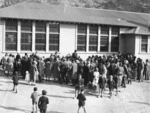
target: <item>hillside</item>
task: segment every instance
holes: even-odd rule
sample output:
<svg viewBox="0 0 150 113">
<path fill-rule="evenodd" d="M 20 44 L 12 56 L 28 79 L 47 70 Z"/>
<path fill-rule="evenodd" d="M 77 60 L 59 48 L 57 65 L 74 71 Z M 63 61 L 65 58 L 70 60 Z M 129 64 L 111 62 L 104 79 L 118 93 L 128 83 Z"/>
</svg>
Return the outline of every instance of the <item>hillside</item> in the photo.
<svg viewBox="0 0 150 113">
<path fill-rule="evenodd" d="M 55 4 L 57 5 L 62 4 L 67 6 L 78 7 L 94 8 L 98 8 L 109 9 L 123 11 L 139 12 L 146 13 L 150 13 L 150 0 L 0 0 L 0 5 L 1 3 L 2 7 L 7 7 L 14 4 L 26 1 L 29 2 L 35 2 L 42 3 Z"/>
</svg>

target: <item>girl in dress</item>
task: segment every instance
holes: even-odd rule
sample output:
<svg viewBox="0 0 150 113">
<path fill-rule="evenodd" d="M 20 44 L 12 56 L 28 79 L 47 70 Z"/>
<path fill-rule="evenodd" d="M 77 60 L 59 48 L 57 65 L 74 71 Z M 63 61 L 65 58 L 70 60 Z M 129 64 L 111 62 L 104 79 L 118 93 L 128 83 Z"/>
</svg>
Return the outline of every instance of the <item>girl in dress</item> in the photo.
<svg viewBox="0 0 150 113">
<path fill-rule="evenodd" d="M 94 76 L 93 83 L 93 87 L 95 91 L 96 91 L 99 79 L 100 75 L 98 69 L 99 68 L 96 68 L 93 74 Z"/>
</svg>

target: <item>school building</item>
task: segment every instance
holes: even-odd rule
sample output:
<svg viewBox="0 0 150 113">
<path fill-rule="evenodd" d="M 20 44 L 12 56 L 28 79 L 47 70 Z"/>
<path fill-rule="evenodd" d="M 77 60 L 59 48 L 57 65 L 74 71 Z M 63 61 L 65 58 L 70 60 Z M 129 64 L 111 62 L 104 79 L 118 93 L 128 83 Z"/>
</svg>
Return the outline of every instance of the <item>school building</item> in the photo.
<svg viewBox="0 0 150 113">
<path fill-rule="evenodd" d="M 44 56 L 48 56 L 56 51 L 61 55 L 72 54 L 76 49 L 78 53 L 83 59 L 90 55 L 108 55 L 119 51 L 122 53 L 130 53 L 145 59 L 150 57 L 150 14 L 137 13 L 131 12 L 119 11 L 99 9 L 87 8 L 79 8 L 60 5 L 54 5 L 44 4 L 29 2 L 24 2 L 12 6 L 0 9 L 0 58 L 6 53 L 11 53 L 15 54 L 18 53 L 22 54 L 26 53 L 30 54 L 37 51 L 38 54 Z"/>
</svg>

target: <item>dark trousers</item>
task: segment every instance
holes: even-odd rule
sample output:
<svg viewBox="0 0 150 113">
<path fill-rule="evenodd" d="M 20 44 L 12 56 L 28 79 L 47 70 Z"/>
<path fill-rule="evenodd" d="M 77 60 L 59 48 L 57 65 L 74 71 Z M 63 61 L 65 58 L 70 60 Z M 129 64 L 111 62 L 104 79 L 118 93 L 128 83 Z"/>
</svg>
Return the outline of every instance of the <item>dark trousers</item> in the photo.
<svg viewBox="0 0 150 113">
<path fill-rule="evenodd" d="M 126 78 L 127 77 L 123 76 L 122 81 L 122 86 L 125 87 L 126 87 Z"/>
<path fill-rule="evenodd" d="M 46 113 L 46 109 L 40 109 L 40 113 Z"/>
</svg>

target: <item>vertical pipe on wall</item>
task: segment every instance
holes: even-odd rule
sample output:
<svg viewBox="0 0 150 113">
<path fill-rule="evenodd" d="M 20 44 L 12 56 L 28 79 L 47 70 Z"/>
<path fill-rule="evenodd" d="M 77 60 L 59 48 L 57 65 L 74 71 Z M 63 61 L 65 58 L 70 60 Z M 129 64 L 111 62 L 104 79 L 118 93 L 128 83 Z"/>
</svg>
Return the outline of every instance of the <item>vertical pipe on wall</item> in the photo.
<svg viewBox="0 0 150 113">
<path fill-rule="evenodd" d="M 109 27 L 109 41 L 108 48 L 108 52 L 111 52 L 111 37 L 112 31 L 112 27 Z"/>
<path fill-rule="evenodd" d="M 46 23 L 46 52 L 49 52 L 49 31 L 50 27 L 49 29 L 49 23 Z"/>
<path fill-rule="evenodd" d="M 87 25 L 87 29 L 86 42 L 86 52 L 89 52 L 89 25 Z"/>
<path fill-rule="evenodd" d="M 98 40 L 97 44 L 98 42 L 97 51 L 100 52 L 100 46 L 101 34 L 101 26 L 98 26 Z"/>
<path fill-rule="evenodd" d="M 35 21 L 33 21 L 32 26 L 32 52 L 35 52 L 35 28 L 36 26 Z"/>
<path fill-rule="evenodd" d="M 21 21 L 18 20 L 17 31 L 17 52 L 20 53 L 21 47 Z"/>
</svg>

